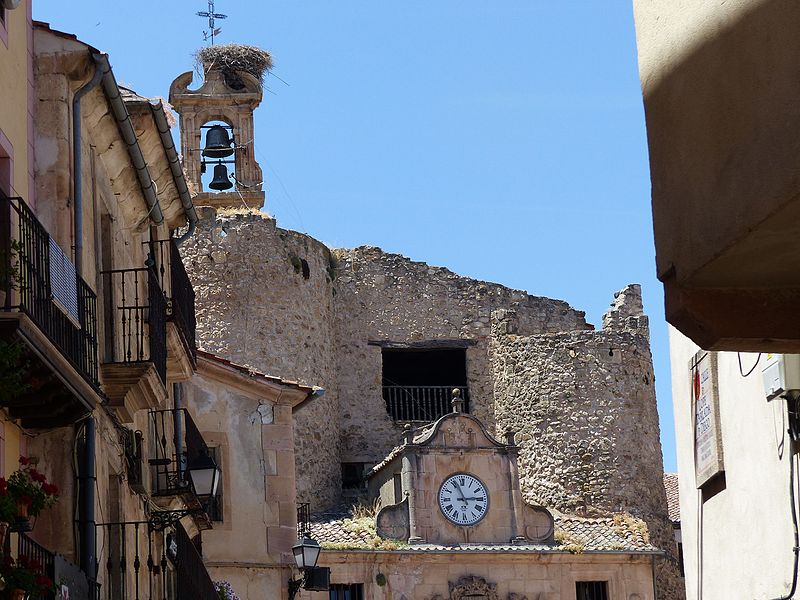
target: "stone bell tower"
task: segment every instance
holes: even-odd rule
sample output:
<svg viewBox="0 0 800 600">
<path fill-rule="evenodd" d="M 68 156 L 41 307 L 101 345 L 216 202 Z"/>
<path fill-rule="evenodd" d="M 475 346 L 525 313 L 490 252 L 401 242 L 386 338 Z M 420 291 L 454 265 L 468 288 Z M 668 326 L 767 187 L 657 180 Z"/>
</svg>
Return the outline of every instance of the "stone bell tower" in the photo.
<svg viewBox="0 0 800 600">
<path fill-rule="evenodd" d="M 264 202 L 262 170 L 255 159 L 253 114 L 263 98 L 262 74 L 271 67 L 271 58 L 267 52 L 257 48 L 232 44 L 206 47 L 197 54 L 203 65 L 204 81 L 198 90 L 189 90 L 194 74 L 190 71 L 178 76 L 170 86 L 169 102 L 180 116 L 180 130 L 183 167 L 197 194 L 193 199 L 196 206 L 248 208 L 261 208 Z M 202 174 L 207 171 L 214 176 L 204 187 Z"/>
</svg>

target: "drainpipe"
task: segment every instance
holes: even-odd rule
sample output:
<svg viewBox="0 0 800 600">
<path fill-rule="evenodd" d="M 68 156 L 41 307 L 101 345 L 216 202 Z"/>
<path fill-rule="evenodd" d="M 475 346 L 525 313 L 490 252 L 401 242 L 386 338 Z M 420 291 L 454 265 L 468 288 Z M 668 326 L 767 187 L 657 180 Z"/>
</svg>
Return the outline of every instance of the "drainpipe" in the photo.
<svg viewBox="0 0 800 600">
<path fill-rule="evenodd" d="M 179 246 L 194 233 L 198 220 L 198 216 L 196 212 L 175 145 L 162 103 L 160 101 L 156 104 L 150 106 L 170 168 L 188 223 L 188 231 L 175 240 Z"/>
<path fill-rule="evenodd" d="M 80 539 L 80 568 L 92 580 L 96 580 L 96 537 L 95 504 L 96 471 L 95 462 L 95 417 L 89 416 L 84 422 L 84 443 L 79 466 L 79 517 Z"/>
<path fill-rule="evenodd" d="M 73 162 L 74 169 L 73 180 L 73 210 L 75 266 L 78 275 L 82 276 L 83 240 L 82 164 L 81 139 L 81 117 L 80 102 L 82 97 L 98 85 L 103 75 L 102 69 L 95 59 L 95 69 L 92 79 L 77 90 L 73 95 L 72 106 Z"/>
<path fill-rule="evenodd" d="M 106 54 L 94 54 L 93 58 L 97 66 L 102 72 L 102 86 L 122 138 L 126 145 L 131 162 L 134 167 L 141 190 L 148 208 L 148 213 L 153 223 L 157 225 L 161 224 L 164 219 L 159 202 L 156 187 L 150 174 L 136 135 L 130 116 L 122 98 L 121 94 Z"/>
<path fill-rule="evenodd" d="M 182 481 L 186 470 L 186 456 L 184 452 L 183 441 L 184 437 L 183 408 L 183 399 L 182 386 L 178 383 L 173 383 L 174 412 L 174 441 L 176 452 L 179 480 Z"/>
</svg>

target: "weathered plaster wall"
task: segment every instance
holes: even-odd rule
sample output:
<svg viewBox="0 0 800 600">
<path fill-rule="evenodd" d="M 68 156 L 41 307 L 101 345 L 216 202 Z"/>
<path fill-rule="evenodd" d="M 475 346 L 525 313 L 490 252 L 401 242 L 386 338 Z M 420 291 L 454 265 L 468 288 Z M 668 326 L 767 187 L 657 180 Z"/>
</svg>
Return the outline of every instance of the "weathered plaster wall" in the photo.
<svg viewBox="0 0 800 600">
<path fill-rule="evenodd" d="M 627 511 L 647 522 L 656 547 L 673 548 L 663 483 L 663 467 L 652 363 L 646 318 L 642 313 L 640 286 L 629 286 L 618 293 L 604 321 L 604 330 L 535 335 L 519 335 L 513 311 L 499 311 L 493 314 L 492 365 L 498 429 L 511 428 L 518 432 L 521 487 L 527 500 L 563 511 Z M 661 568 L 658 580 L 665 598 L 682 597 L 677 578 L 677 565 L 672 560 Z"/>
<path fill-rule="evenodd" d="M 313 501 L 314 506 L 322 508 L 336 501 L 340 491 L 339 416 L 334 358 L 335 347 L 333 327 L 333 288 L 329 275 L 330 262 L 328 249 L 321 243 L 305 235 L 277 228 L 274 221 L 259 213 L 233 212 L 216 214 L 213 209 L 200 209 L 201 221 L 196 234 L 181 247 L 184 263 L 196 291 L 199 346 L 206 350 L 231 361 L 291 380 L 298 380 L 325 388 L 325 395 L 298 412 L 295 421 L 298 501 Z M 307 263 L 308 279 L 304 275 L 303 260 Z"/>
</svg>

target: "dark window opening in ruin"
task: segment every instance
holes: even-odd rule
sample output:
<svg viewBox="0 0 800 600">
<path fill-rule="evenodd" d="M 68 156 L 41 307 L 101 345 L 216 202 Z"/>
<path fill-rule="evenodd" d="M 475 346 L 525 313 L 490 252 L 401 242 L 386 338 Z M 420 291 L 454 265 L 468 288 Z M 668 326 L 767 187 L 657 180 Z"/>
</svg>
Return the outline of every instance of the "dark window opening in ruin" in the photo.
<svg viewBox="0 0 800 600">
<path fill-rule="evenodd" d="M 363 600 L 364 596 L 363 589 L 363 584 L 330 584 L 329 596 L 330 600 Z"/>
<path fill-rule="evenodd" d="M 305 259 L 301 259 L 301 267 L 303 278 L 307 280 L 310 278 L 310 270 L 308 262 Z"/>
<path fill-rule="evenodd" d="M 388 414 L 396 421 L 416 421 L 431 422 L 452 411 L 452 392 L 454 388 L 460 389 L 464 403 L 463 412 L 469 412 L 469 398 L 467 386 L 466 361 L 466 352 L 464 348 L 409 349 L 383 348 L 382 355 L 383 364 L 382 371 L 383 396 Z"/>
<path fill-rule="evenodd" d="M 608 583 L 605 581 L 580 581 L 576 583 L 576 600 L 608 600 Z"/>
<path fill-rule="evenodd" d="M 356 462 L 341 463 L 342 487 L 345 490 L 362 490 L 366 488 L 366 479 L 371 467 L 371 463 Z"/>
</svg>

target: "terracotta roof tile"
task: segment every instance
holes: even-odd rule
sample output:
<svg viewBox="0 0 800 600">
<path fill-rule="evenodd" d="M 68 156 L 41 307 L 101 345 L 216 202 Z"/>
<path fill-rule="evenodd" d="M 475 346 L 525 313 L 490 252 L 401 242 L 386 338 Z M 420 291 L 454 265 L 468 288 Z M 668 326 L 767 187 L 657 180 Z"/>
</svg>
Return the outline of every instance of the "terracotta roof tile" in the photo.
<svg viewBox="0 0 800 600">
<path fill-rule="evenodd" d="M 514 552 L 561 553 L 580 548 L 581 552 L 659 553 L 659 549 L 648 543 L 643 536 L 634 531 L 617 527 L 613 518 L 585 518 L 554 514 L 557 538 L 562 539 L 551 544 L 542 543 L 517 545 L 507 544 L 471 544 L 449 545 L 428 544 L 404 545 L 387 548 L 397 552 Z M 310 524 L 310 536 L 330 550 L 386 550 L 375 537 L 374 528 L 366 527 L 363 519 L 352 520 L 351 507 L 341 506 L 326 512 L 313 515 Z"/>
<path fill-rule="evenodd" d="M 298 382 L 289 380 L 285 380 L 279 377 L 265 374 L 261 372 L 242 365 L 237 364 L 208 352 L 198 349 L 197 355 L 207 360 L 215 362 L 231 368 L 238 371 L 247 376 L 252 377 L 259 378 L 286 386 L 294 387 L 305 392 L 310 393 L 314 391 L 314 387 L 304 385 Z"/>
<path fill-rule="evenodd" d="M 680 501 L 678 475 L 677 473 L 664 473 L 664 478 L 663 478 L 666 494 L 668 509 L 669 520 L 676 524 L 680 524 Z"/>
</svg>

